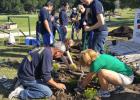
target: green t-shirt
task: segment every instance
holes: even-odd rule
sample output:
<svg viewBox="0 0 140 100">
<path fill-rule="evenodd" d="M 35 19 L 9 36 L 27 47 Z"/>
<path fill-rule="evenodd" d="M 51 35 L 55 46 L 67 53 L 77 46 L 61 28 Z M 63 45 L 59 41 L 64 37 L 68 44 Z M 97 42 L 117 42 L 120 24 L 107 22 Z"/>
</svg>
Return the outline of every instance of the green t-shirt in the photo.
<svg viewBox="0 0 140 100">
<path fill-rule="evenodd" d="M 106 69 L 111 70 L 116 72 L 127 76 L 131 76 L 133 73 L 132 69 L 127 65 L 126 64 L 115 57 L 105 54 L 102 54 L 98 56 L 95 61 L 93 61 L 90 67 L 90 71 L 93 72 L 97 73 L 102 69 Z"/>
</svg>

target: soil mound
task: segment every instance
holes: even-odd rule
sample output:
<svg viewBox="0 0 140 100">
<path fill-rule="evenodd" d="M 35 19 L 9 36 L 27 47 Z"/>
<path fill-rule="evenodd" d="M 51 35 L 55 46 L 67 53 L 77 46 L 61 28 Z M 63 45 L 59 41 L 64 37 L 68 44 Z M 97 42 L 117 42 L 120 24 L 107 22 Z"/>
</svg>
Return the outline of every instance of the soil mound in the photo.
<svg viewBox="0 0 140 100">
<path fill-rule="evenodd" d="M 127 26 L 120 26 L 119 28 L 115 29 L 110 32 L 109 31 L 109 36 L 122 37 L 128 37 L 128 39 L 131 39 L 133 35 L 133 29 Z"/>
</svg>

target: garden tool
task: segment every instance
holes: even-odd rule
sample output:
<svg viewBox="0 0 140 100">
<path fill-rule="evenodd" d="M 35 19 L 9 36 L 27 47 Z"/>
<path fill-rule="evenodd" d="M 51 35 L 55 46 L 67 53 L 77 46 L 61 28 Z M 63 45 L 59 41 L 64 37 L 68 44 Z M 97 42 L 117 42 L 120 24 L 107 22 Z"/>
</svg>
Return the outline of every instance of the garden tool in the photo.
<svg viewBox="0 0 140 100">
<path fill-rule="evenodd" d="M 77 69 L 76 63 L 75 65 L 74 63 L 71 56 L 69 51 L 66 51 L 66 52 L 71 64 L 70 67 L 73 69 Z"/>
</svg>

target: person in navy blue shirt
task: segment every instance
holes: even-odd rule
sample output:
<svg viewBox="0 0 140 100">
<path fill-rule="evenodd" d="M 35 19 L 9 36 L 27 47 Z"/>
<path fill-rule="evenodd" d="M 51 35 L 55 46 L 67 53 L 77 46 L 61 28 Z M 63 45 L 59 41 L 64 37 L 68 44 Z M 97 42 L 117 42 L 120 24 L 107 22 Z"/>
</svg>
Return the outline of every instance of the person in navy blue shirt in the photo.
<svg viewBox="0 0 140 100">
<path fill-rule="evenodd" d="M 84 6 L 80 4 L 79 4 L 77 8 L 79 13 L 81 14 L 81 17 L 79 23 L 79 28 L 78 26 L 79 30 L 78 28 L 77 33 L 78 35 L 80 31 L 81 28 L 82 30 L 82 50 L 86 49 L 85 48 L 85 44 L 84 46 L 85 42 L 85 38 L 84 25 L 83 24 L 85 20 L 85 16 L 86 10 Z"/>
<path fill-rule="evenodd" d="M 43 38 L 43 43 L 45 46 L 49 46 L 53 43 L 53 39 L 52 26 L 51 16 L 50 16 L 53 9 L 53 3 L 49 1 L 49 2 L 46 3 L 43 8 L 41 8 L 39 15 L 39 20 L 41 24 L 40 25 L 41 30 L 40 28 L 40 30 Z"/>
<path fill-rule="evenodd" d="M 68 18 L 67 12 L 69 5 L 68 7 L 68 3 L 64 2 L 63 1 L 61 10 L 59 14 L 60 30 L 60 40 L 64 42 L 66 38 L 67 34 Z"/>
<path fill-rule="evenodd" d="M 92 22 L 91 24 L 86 26 L 85 29 L 85 31 L 89 32 L 92 31 L 94 32 L 94 35 L 92 41 L 92 50 L 93 48 L 96 52 L 97 51 L 101 53 L 104 53 L 104 45 L 106 38 L 108 35 L 108 31 L 107 27 L 105 23 L 104 13 L 104 9 L 101 2 L 98 0 L 81 0 L 82 3 L 88 6 L 86 7 L 91 9 L 91 14 L 92 12 L 91 16 L 92 18 L 91 22 Z"/>
<path fill-rule="evenodd" d="M 85 6 L 80 4 L 78 6 L 78 10 L 80 14 L 81 12 L 81 17 L 79 27 L 79 29 L 82 29 L 82 50 L 84 50 L 90 48 L 92 36 L 91 37 L 92 33 L 91 32 L 87 32 L 84 30 L 85 26 L 90 24 L 91 22 L 90 21 L 91 17 L 88 16 L 89 12 L 87 8 L 83 7 Z M 79 30 L 77 33 L 79 34 Z"/>
<path fill-rule="evenodd" d="M 76 8 L 74 8 L 73 7 L 72 12 L 70 17 L 72 25 L 71 38 L 72 39 L 74 40 L 74 31 L 78 32 L 77 31 L 79 26 L 78 13 Z M 77 34 L 77 37 L 79 40 L 78 36 Z"/>
<path fill-rule="evenodd" d="M 59 26 L 58 19 L 60 18 L 58 16 L 55 15 L 55 10 L 52 11 L 52 13 L 51 13 L 51 18 L 52 20 L 51 21 L 52 21 L 52 32 L 53 32 L 53 35 L 55 39 L 56 31 L 58 32 L 58 35 L 60 34 L 60 29 L 59 29 L 60 25 Z M 60 37 L 60 36 L 59 37 Z"/>
<path fill-rule="evenodd" d="M 12 97 L 17 97 L 20 99 L 24 100 L 33 99 L 37 99 L 45 97 L 49 97 L 52 95 L 52 91 L 49 87 L 49 85 L 50 85 L 56 88 L 61 90 L 66 89 L 65 85 L 64 84 L 55 82 L 51 76 L 51 72 L 53 68 L 52 66 L 52 62 L 53 58 L 59 58 L 63 56 L 63 54 L 66 50 L 66 49 L 65 45 L 61 42 L 56 42 L 54 45 L 54 47 L 42 47 L 33 49 L 23 60 L 19 67 L 18 72 L 18 80 L 20 81 L 21 85 L 22 86 L 17 87 L 15 90 L 10 93 L 9 98 L 10 99 L 14 98 Z"/>
</svg>

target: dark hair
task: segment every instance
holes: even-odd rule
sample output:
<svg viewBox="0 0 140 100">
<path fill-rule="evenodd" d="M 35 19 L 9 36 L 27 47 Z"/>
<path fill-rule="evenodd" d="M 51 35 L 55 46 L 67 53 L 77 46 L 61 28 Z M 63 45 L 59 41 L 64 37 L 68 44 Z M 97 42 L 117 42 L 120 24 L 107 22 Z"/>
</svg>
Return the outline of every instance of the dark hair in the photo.
<svg viewBox="0 0 140 100">
<path fill-rule="evenodd" d="M 67 2 L 62 2 L 62 6 L 66 7 L 68 4 Z"/>
<path fill-rule="evenodd" d="M 56 15 L 55 14 L 55 9 L 53 9 L 51 13 L 52 16 Z"/>
<path fill-rule="evenodd" d="M 47 1 L 49 2 L 46 2 L 44 6 L 53 6 L 53 2 L 51 1 Z"/>
</svg>

